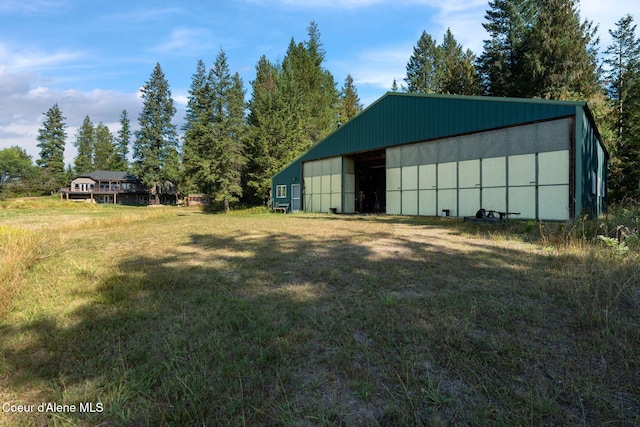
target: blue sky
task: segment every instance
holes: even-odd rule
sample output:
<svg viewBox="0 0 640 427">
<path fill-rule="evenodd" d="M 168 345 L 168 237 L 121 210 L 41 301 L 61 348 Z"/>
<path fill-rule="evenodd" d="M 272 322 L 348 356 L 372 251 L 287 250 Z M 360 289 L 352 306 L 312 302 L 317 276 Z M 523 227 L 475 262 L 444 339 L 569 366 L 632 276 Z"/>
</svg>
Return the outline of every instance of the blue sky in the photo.
<svg viewBox="0 0 640 427">
<path fill-rule="evenodd" d="M 263 54 L 272 61 L 282 60 L 292 36 L 297 42 L 306 39 L 308 25 L 312 20 L 318 24 L 326 53 L 325 67 L 331 71 L 339 88 L 348 74 L 352 75 L 362 102 L 367 106 L 389 90 L 394 76 L 400 84 L 405 75 L 406 64 L 422 31 L 426 31 L 439 40 L 448 26 L 464 47 L 480 55 L 486 34 L 482 27 L 489 0 L 245 0 L 223 1 L 189 0 L 178 1 L 122 0 L 101 1 L 77 0 L 3 0 L 0 4 L 0 149 L 16 145 L 25 148 L 35 161 L 39 156 L 36 137 L 46 111 L 57 102 L 66 119 L 68 139 L 65 155 L 66 162 L 70 164 L 77 153 L 72 144 L 78 127 L 87 114 L 95 124 L 102 122 L 116 133 L 121 110 L 128 109 L 135 130 L 141 104 L 139 90 L 149 78 L 155 64 L 160 63 L 169 82 L 178 111 L 174 121 L 179 127 L 182 123 L 187 94 L 198 58 L 210 66 L 221 48 L 227 53 L 231 72 L 239 71 L 249 98 L 257 60 Z M 627 12 L 640 21 L 640 3 L 627 0 L 581 0 L 581 17 L 592 20 L 600 25 L 601 51 L 611 42 L 608 31 Z"/>
</svg>

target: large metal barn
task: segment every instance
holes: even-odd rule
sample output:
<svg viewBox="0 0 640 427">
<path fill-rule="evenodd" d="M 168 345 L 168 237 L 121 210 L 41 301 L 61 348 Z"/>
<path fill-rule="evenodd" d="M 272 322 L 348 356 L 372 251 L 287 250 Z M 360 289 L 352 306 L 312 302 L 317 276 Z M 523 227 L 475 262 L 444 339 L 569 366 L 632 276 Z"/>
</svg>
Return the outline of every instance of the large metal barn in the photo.
<svg viewBox="0 0 640 427">
<path fill-rule="evenodd" d="M 586 103 L 582 102 L 443 95 L 421 95 L 398 93 L 387 93 L 349 122 L 310 149 L 272 178 L 273 206 L 286 205 L 293 211 L 352 213 L 378 213 L 433 216 L 474 216 L 480 208 L 499 212 L 517 212 L 522 219 L 567 220 L 584 214 L 599 215 L 605 209 L 608 154 Z"/>
</svg>

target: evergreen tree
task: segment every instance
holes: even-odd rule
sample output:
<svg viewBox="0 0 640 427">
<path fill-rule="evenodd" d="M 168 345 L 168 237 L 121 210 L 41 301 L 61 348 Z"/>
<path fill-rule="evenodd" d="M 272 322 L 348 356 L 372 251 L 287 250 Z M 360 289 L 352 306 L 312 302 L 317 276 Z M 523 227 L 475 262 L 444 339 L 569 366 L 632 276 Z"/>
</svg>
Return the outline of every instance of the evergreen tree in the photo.
<svg viewBox="0 0 640 427">
<path fill-rule="evenodd" d="M 94 154 L 95 136 L 94 127 L 88 115 L 86 116 L 81 126 L 76 133 L 76 140 L 74 144 L 77 148 L 77 155 L 74 161 L 75 171 L 78 174 L 84 174 L 95 170 L 94 163 Z"/>
<path fill-rule="evenodd" d="M 397 82 L 395 76 L 392 83 L 391 90 L 393 92 L 398 92 L 398 87 Z"/>
<path fill-rule="evenodd" d="M 213 94 L 213 142 L 210 153 L 211 171 L 209 178 L 208 194 L 213 196 L 214 200 L 223 203 L 225 212 L 229 212 L 229 203 L 237 201 L 242 194 L 241 179 L 242 169 L 246 162 L 243 153 L 244 148 L 245 128 L 244 112 L 245 108 L 243 83 L 237 72 L 231 77 L 225 52 L 221 50 L 210 73 L 210 78 Z"/>
<path fill-rule="evenodd" d="M 196 71 L 192 77 L 192 82 L 189 92 L 188 102 L 186 108 L 185 123 L 182 128 L 185 133 L 183 145 L 181 176 L 181 185 L 182 191 L 187 193 L 204 192 L 202 185 L 196 184 L 205 182 L 208 172 L 204 167 L 206 142 L 205 138 L 212 132 L 211 113 L 213 97 L 208 79 L 206 66 L 203 61 L 198 60 Z"/>
<path fill-rule="evenodd" d="M 312 21 L 308 28 L 308 40 L 298 44 L 292 39 L 282 64 L 284 79 L 291 79 L 283 86 L 283 90 L 290 89 L 290 99 L 295 107 L 299 112 L 299 124 L 304 131 L 304 138 L 299 148 L 294 148 L 298 155 L 336 129 L 337 125 L 336 121 L 338 102 L 338 93 L 332 74 L 322 67 L 325 57 L 325 53 L 320 40 L 320 33 L 316 23 Z"/>
<path fill-rule="evenodd" d="M 612 37 L 613 44 L 606 49 L 604 62 L 607 66 L 606 79 L 607 87 L 613 106 L 613 126 L 615 137 L 613 145 L 610 149 L 610 178 L 611 200 L 618 201 L 630 195 L 638 196 L 640 188 L 640 139 L 639 135 L 640 127 L 640 41 L 636 35 L 636 26 L 631 15 L 626 15 L 617 22 L 615 30 L 608 30 Z"/>
<path fill-rule="evenodd" d="M 161 185 L 165 180 L 175 178 L 178 155 L 177 150 L 178 143 L 175 125 L 171 123 L 176 111 L 173 102 L 169 85 L 161 68 L 160 64 L 156 64 L 149 81 L 146 82 L 142 89 L 143 107 L 138 119 L 140 128 L 136 133 L 133 149 L 134 162 L 133 169 L 134 174 L 141 180 L 143 184 L 151 188 L 155 196 L 155 202 L 159 204 L 159 193 Z"/>
<path fill-rule="evenodd" d="M 346 123 L 363 110 L 363 106 L 359 97 L 351 75 L 347 75 L 343 86 L 340 95 L 339 123 L 342 125 Z"/>
<path fill-rule="evenodd" d="M 117 171 L 127 171 L 129 167 L 128 155 L 131 137 L 132 135 L 130 127 L 130 120 L 127 111 L 123 110 L 120 117 L 120 128 L 115 139 L 115 149 L 116 153 L 113 166 L 113 169 Z"/>
<path fill-rule="evenodd" d="M 407 76 L 405 80 L 407 84 L 407 91 L 415 93 L 439 93 L 469 95 L 480 93 L 479 80 L 474 65 L 474 55 L 470 50 L 464 51 L 461 45 L 457 43 L 451 31 L 447 29 L 442 43 L 439 47 L 429 33 L 423 32 L 407 65 Z"/>
<path fill-rule="evenodd" d="M 415 47 L 407 65 L 407 74 L 405 81 L 407 84 L 407 91 L 411 93 L 440 93 L 441 88 L 440 86 L 443 64 L 442 65 L 441 51 L 438 47 L 435 40 L 424 30 Z"/>
<path fill-rule="evenodd" d="M 480 93 L 479 79 L 473 63 L 476 58 L 470 50 L 463 51 L 462 45 L 458 44 L 449 28 L 445 33 L 443 43 L 439 48 L 442 68 L 440 75 L 439 88 L 439 93 L 466 95 L 476 95 Z"/>
<path fill-rule="evenodd" d="M 292 107 L 288 94 L 287 83 L 291 81 L 279 66 L 268 61 L 263 55 L 256 66 L 256 78 L 252 83 L 252 96 L 249 103 L 247 155 L 248 162 L 246 172 L 247 199 L 254 203 L 266 203 L 270 195 L 271 177 L 292 159 L 295 151 L 291 149 L 302 140 L 302 131 L 297 125 L 298 121 L 291 118 L 300 111 Z"/>
<path fill-rule="evenodd" d="M 35 162 L 42 168 L 45 181 L 43 183 L 43 190 L 50 191 L 54 191 L 66 183 L 66 177 L 64 159 L 64 152 L 67 134 L 65 130 L 66 126 L 65 122 L 66 118 L 62 116 L 62 114 L 56 102 L 44 115 L 47 117 L 43 123 L 43 127 L 38 130 L 37 140 L 40 144 L 36 145 L 41 149 L 40 154 L 40 158 Z"/>
<path fill-rule="evenodd" d="M 606 78 L 609 94 L 616 107 L 616 130 L 618 138 L 622 138 L 625 132 L 625 126 L 628 118 L 625 117 L 627 100 L 637 94 L 631 92 L 634 74 L 637 74 L 640 63 L 640 39 L 636 38 L 636 25 L 633 24 L 633 17 L 627 14 L 616 23 L 616 30 L 609 30 L 613 40 L 613 44 L 609 46 L 605 52 L 606 58 L 604 62 L 608 67 Z"/>
<path fill-rule="evenodd" d="M 94 166 L 96 170 L 112 170 L 116 169 L 117 163 L 117 156 L 113 140 L 113 136 L 106 125 L 99 123 L 95 129 L 94 158 Z"/>
<path fill-rule="evenodd" d="M 214 200 L 222 203 L 226 213 L 230 208 L 230 203 L 237 201 L 242 194 L 241 179 L 245 160 L 243 155 L 246 127 L 244 116 L 245 105 L 243 83 L 238 74 L 231 76 L 225 52 L 221 49 L 212 68 L 207 74 L 203 61 L 199 61 L 196 72 L 193 77 L 186 117 L 183 159 L 183 180 L 185 188 L 208 194 Z"/>
<path fill-rule="evenodd" d="M 493 0 L 488 3 L 491 9 L 486 12 L 485 18 L 488 22 L 482 24 L 492 38 L 484 41 L 484 51 L 477 61 L 477 68 L 480 75 L 485 94 L 493 96 L 523 96 L 521 77 L 523 73 L 523 44 L 529 29 L 534 22 L 535 10 L 533 2 L 529 0 Z"/>
<path fill-rule="evenodd" d="M 199 118 L 207 109 L 211 108 L 210 102 L 211 100 L 210 88 L 208 85 L 208 75 L 206 66 L 203 60 L 199 59 L 197 63 L 196 70 L 192 77 L 192 81 L 189 93 L 188 101 L 186 109 L 185 122 L 182 129 L 186 134 L 195 124 Z"/>
<path fill-rule="evenodd" d="M 252 83 L 252 97 L 249 104 L 249 129 L 246 147 L 248 160 L 244 182 L 249 200 L 253 202 L 266 202 L 270 195 L 270 178 L 284 166 L 292 161 L 321 139 L 337 128 L 339 117 L 340 99 L 333 77 L 322 65 L 325 57 L 317 25 L 313 21 L 308 28 L 308 40 L 297 44 L 293 38 L 288 47 L 286 55 L 281 64 L 272 64 L 263 55 L 256 66 L 256 78 Z"/>
<path fill-rule="evenodd" d="M 523 43 L 524 71 L 521 83 L 525 89 L 524 95 L 530 97 L 539 97 L 557 99 L 583 99 L 592 96 L 599 90 L 596 57 L 598 40 L 595 35 L 597 28 L 589 21 L 580 22 L 577 0 L 547 0 L 537 3 L 536 18 Z"/>
</svg>

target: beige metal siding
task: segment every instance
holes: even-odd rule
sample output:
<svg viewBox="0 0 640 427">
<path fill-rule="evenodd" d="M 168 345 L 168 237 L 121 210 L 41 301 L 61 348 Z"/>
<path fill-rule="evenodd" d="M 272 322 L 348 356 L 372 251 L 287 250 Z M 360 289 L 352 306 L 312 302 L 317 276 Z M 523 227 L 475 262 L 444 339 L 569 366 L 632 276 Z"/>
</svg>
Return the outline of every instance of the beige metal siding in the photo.
<svg viewBox="0 0 640 427">
<path fill-rule="evenodd" d="M 500 211 L 503 212 L 507 210 L 506 197 L 507 193 L 506 188 L 506 157 L 494 157 L 490 158 L 482 159 L 482 207 L 488 210 Z"/>
<path fill-rule="evenodd" d="M 418 183 L 419 191 L 418 195 L 419 199 L 418 214 L 420 215 L 433 216 L 438 215 L 437 208 L 437 166 L 434 164 L 429 164 L 425 165 L 420 165 L 418 169 Z"/>
<path fill-rule="evenodd" d="M 440 215 L 443 210 L 448 210 L 452 216 L 474 216 L 480 208 L 502 212 L 520 212 L 519 218 L 566 219 L 570 218 L 569 205 L 569 161 L 570 120 L 563 119 L 551 122 L 545 122 L 476 134 L 425 142 L 387 149 L 387 212 L 393 214 L 418 215 Z"/>
<path fill-rule="evenodd" d="M 387 169 L 386 174 L 386 185 L 387 189 L 386 206 L 386 213 L 398 215 L 402 213 L 401 206 L 402 199 L 401 198 L 401 168 L 393 168 L 391 169 Z"/>
<path fill-rule="evenodd" d="M 538 202 L 539 210 L 538 214 L 540 218 L 552 220 L 569 220 L 569 151 L 566 150 L 543 153 L 538 154 Z"/>
<path fill-rule="evenodd" d="M 342 158 L 333 158 L 307 162 L 303 166 L 304 198 L 304 210 L 310 212 L 328 212 L 332 209 L 335 209 L 337 213 L 342 211 Z"/>
</svg>

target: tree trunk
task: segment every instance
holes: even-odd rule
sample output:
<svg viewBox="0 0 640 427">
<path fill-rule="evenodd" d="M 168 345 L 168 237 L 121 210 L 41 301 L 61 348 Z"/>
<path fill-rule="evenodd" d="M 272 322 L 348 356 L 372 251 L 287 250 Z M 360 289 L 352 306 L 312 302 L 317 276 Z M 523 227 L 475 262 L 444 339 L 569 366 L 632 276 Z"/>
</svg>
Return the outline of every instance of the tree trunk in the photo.
<svg viewBox="0 0 640 427">
<path fill-rule="evenodd" d="M 228 213 L 230 211 L 228 199 L 227 201 L 225 198 L 224 203 L 224 209 L 225 213 Z"/>
</svg>

